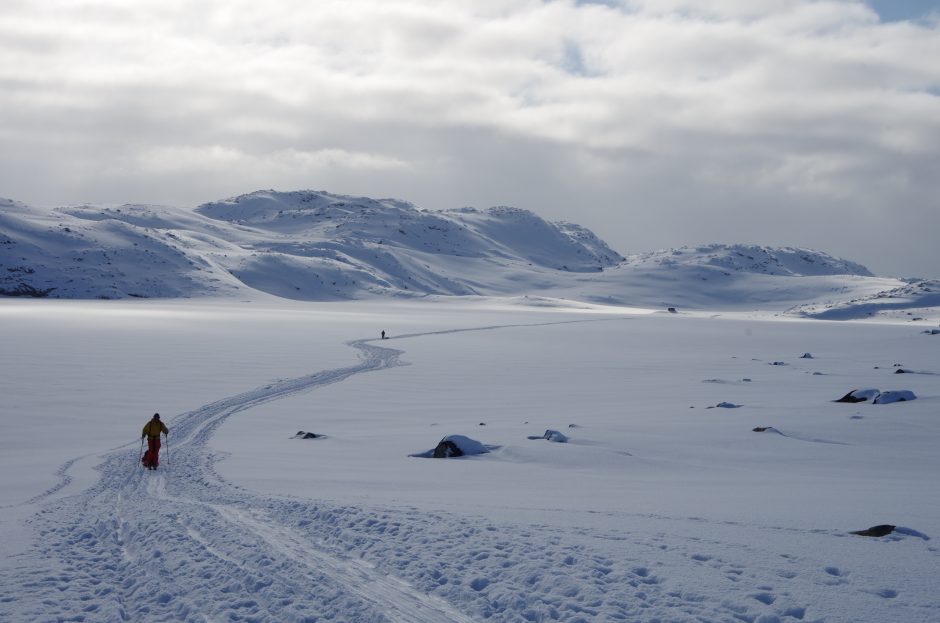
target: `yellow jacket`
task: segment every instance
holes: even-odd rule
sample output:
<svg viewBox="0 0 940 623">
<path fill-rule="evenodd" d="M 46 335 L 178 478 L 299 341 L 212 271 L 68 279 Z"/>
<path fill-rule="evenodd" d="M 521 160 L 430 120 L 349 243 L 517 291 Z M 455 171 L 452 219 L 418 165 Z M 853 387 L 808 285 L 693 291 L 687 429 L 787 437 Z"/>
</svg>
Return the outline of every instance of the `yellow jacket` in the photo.
<svg viewBox="0 0 940 623">
<path fill-rule="evenodd" d="M 162 421 L 154 419 L 152 419 L 144 425 L 142 432 L 142 436 L 153 437 L 159 437 L 161 433 L 168 434 L 168 429 Z"/>
</svg>

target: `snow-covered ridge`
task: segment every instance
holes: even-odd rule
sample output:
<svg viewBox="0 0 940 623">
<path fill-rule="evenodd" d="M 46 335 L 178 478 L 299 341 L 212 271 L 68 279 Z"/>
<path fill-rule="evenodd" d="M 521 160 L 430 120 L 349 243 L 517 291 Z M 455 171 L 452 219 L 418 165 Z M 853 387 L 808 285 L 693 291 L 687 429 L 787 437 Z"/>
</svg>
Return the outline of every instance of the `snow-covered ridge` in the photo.
<svg viewBox="0 0 940 623">
<path fill-rule="evenodd" d="M 822 303 L 812 303 L 800 306 L 794 310 L 797 314 L 820 319 L 837 320 L 865 318 L 877 315 L 884 316 L 909 316 L 911 320 L 926 320 L 926 316 L 936 315 L 936 308 L 940 307 L 940 280 L 914 280 L 897 287 L 872 293 L 864 293 L 846 300 Z"/>
<path fill-rule="evenodd" d="M 425 294 L 451 295 L 520 293 L 530 290 L 536 272 L 594 273 L 614 266 L 624 259 L 588 230 L 572 224 L 552 224 L 527 211 L 503 207 L 480 210 L 426 211 L 400 200 L 345 196 L 313 191 L 282 192 L 260 191 L 190 209 L 147 205 L 99 206 L 80 205 L 45 211 L 7 200 L 0 207 L 0 267 L 0 294 L 68 298 L 179 297 L 239 293 L 254 290 L 282 297 L 306 300 L 348 299 L 374 295 Z"/>
<path fill-rule="evenodd" d="M 10 200 L 0 200 L 0 295 L 87 299 L 94 298 L 234 296 L 251 297 L 270 295 L 297 300 L 345 300 L 380 296 L 471 295 L 494 296 L 539 296 L 600 303 L 649 307 L 794 309 L 804 315 L 808 303 L 831 306 L 907 285 L 899 280 L 874 278 L 864 266 L 814 250 L 740 245 L 711 245 L 653 252 L 624 258 L 590 230 L 570 222 L 549 222 L 526 210 L 504 206 L 483 209 L 423 210 L 406 201 L 341 195 L 320 191 L 279 192 L 268 189 L 190 208 L 149 205 L 96 206 L 82 205 L 43 210 Z"/>
<path fill-rule="evenodd" d="M 628 257 L 626 263 L 633 266 L 659 266 L 675 268 L 686 267 L 704 267 L 728 274 L 738 272 L 785 276 L 853 275 L 872 277 L 872 273 L 862 265 L 815 250 L 801 248 L 742 245 L 713 244 L 704 246 L 663 250 Z"/>
<path fill-rule="evenodd" d="M 438 212 L 421 210 L 410 203 L 393 199 L 377 199 L 340 195 L 319 191 L 298 191 L 292 192 L 259 191 L 222 201 L 203 204 L 195 212 L 211 218 L 261 228 L 308 241 L 328 241 L 344 243 L 354 246 L 378 245 L 423 253 L 476 258 L 492 257 L 510 260 L 524 260 L 544 267 L 581 272 L 595 271 L 618 264 L 623 258 L 590 232 L 577 226 L 549 223 L 527 210 L 500 206 L 483 211 L 470 208 Z"/>
</svg>

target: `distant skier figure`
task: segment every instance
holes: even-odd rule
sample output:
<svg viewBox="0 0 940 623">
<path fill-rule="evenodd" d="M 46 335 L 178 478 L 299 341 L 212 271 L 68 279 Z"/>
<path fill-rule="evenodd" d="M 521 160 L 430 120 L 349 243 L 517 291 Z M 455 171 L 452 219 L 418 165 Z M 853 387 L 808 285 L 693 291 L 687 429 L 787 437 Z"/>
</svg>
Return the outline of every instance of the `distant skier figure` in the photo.
<svg viewBox="0 0 940 623">
<path fill-rule="evenodd" d="M 165 424 L 161 421 L 159 413 L 155 413 L 150 421 L 145 424 L 142 431 L 142 440 L 145 436 L 148 441 L 148 448 L 143 457 L 142 462 L 145 468 L 152 470 L 156 469 L 158 465 L 158 457 L 161 446 L 160 439 L 160 434 L 168 435 L 168 429 Z"/>
<path fill-rule="evenodd" d="M 382 330 L 381 333 L 381 338 L 382 340 L 386 339 L 386 334 L 385 330 Z"/>
</svg>

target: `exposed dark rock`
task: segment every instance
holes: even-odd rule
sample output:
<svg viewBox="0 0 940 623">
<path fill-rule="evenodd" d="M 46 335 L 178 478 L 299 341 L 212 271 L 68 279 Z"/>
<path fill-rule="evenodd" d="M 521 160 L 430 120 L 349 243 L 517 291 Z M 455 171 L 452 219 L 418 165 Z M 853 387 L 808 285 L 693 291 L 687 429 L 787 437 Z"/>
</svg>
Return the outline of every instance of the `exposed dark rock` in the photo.
<svg viewBox="0 0 940 623">
<path fill-rule="evenodd" d="M 310 439 L 319 438 L 324 435 L 319 435 L 312 432 L 307 432 L 300 430 L 291 438 L 296 439 Z"/>
<path fill-rule="evenodd" d="M 435 448 L 432 454 L 433 458 L 446 458 L 459 457 L 464 455 L 463 451 L 452 441 L 445 439 L 440 442 Z"/>
<path fill-rule="evenodd" d="M 764 432 L 768 430 L 773 427 L 756 427 L 751 430 L 754 432 Z"/>
<path fill-rule="evenodd" d="M 20 296 L 38 298 L 44 298 L 57 288 L 40 289 L 25 283 L 19 283 L 16 287 L 9 289 L 0 288 L 0 296 L 5 296 L 18 297 Z"/>
<path fill-rule="evenodd" d="M 880 525 L 874 526 L 864 530 L 850 532 L 851 534 L 869 537 L 882 537 L 892 533 L 897 527 L 893 525 L 884 524 Z"/>
<path fill-rule="evenodd" d="M 853 390 L 834 402 L 847 403 L 858 403 L 877 398 L 880 392 L 875 389 L 866 389 L 862 390 Z"/>
</svg>

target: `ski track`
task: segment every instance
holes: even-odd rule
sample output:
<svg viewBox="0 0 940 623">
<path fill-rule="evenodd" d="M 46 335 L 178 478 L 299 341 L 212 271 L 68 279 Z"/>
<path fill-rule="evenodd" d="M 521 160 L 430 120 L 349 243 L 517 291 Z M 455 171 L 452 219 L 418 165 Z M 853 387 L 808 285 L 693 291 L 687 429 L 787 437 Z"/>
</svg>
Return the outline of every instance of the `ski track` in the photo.
<svg viewBox="0 0 940 623">
<path fill-rule="evenodd" d="M 36 535 L 32 551 L 0 566 L 0 621 L 183 621 L 468 623 L 472 621 L 742 621 L 826 621 L 797 597 L 833 587 L 854 592 L 853 598 L 898 603 L 898 588 L 854 584 L 853 574 L 846 570 L 797 560 L 744 543 L 731 546 L 662 532 L 650 535 L 493 523 L 485 519 L 409 510 L 370 509 L 250 493 L 220 479 L 205 446 L 215 430 L 231 415 L 275 400 L 344 380 L 354 375 L 402 365 L 401 351 L 360 340 L 349 343 L 361 352 L 359 364 L 277 382 L 209 404 L 175 418 L 168 456 L 157 472 L 144 471 L 126 446 L 103 457 L 100 481 L 86 491 L 59 499 L 51 497 L 69 484 L 68 468 L 82 456 L 67 462 L 57 472 L 61 482 L 28 502 L 39 509 L 29 522 Z M 912 620 L 918 620 L 929 604 L 910 604 Z M 530 325 L 506 325 L 461 330 L 489 330 Z M 748 568 L 754 558 L 765 559 L 756 569 Z M 398 339 L 455 332 L 402 335 Z M 738 549 L 740 560 L 724 560 Z"/>
</svg>

